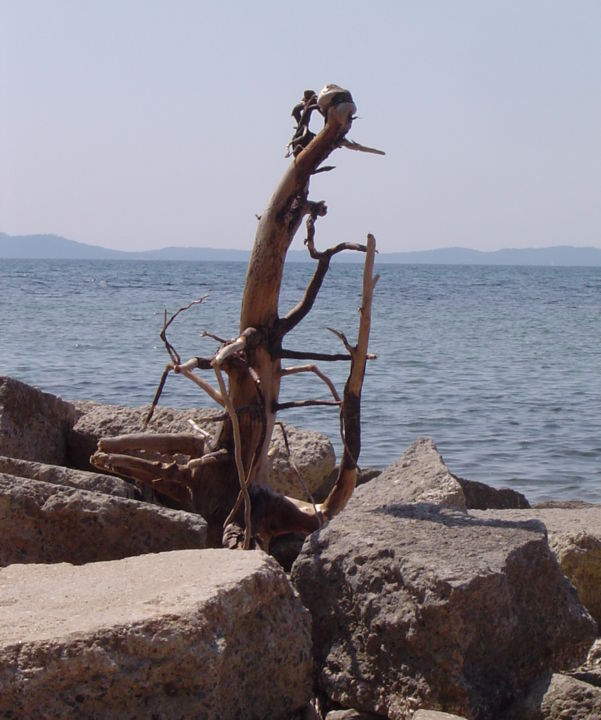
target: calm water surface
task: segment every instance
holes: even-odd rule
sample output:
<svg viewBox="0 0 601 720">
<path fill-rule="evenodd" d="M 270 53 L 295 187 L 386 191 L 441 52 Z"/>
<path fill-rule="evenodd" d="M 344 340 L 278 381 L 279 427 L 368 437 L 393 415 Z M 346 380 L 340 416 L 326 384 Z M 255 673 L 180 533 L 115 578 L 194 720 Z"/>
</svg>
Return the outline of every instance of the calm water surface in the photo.
<svg viewBox="0 0 601 720">
<path fill-rule="evenodd" d="M 532 500 L 576 497 L 601 503 L 601 268 L 575 268 L 382 265 L 375 295 L 370 348 L 379 358 L 369 363 L 364 387 L 362 465 L 382 467 L 394 460 L 417 436 L 431 436 L 452 471 L 460 476 L 521 490 Z M 236 336 L 240 298 L 246 270 L 245 264 L 118 261 L 40 261 L 0 260 L 0 374 L 9 375 L 69 399 L 83 398 L 128 405 L 148 405 L 168 358 L 159 337 L 165 308 L 170 313 L 203 295 L 209 298 L 176 320 L 168 337 L 182 356 L 211 355 L 216 343 L 200 335 L 204 329 L 226 338 Z M 340 352 L 340 343 L 325 327 L 341 329 L 353 341 L 357 334 L 362 266 L 338 263 L 331 268 L 314 310 L 287 341 L 287 348 Z M 337 410 L 325 407 L 282 412 L 282 420 L 327 432 L 339 451 Z M 206 396 L 182 377 L 169 377 L 161 403 L 178 407 L 209 406 Z M 312 272 L 312 265 L 298 263 L 287 267 L 281 304 L 281 313 L 298 301 Z M 328 396 L 326 387 L 314 375 L 286 378 L 281 400 Z M 347 374 L 345 362 L 322 366 L 341 389 Z"/>
</svg>

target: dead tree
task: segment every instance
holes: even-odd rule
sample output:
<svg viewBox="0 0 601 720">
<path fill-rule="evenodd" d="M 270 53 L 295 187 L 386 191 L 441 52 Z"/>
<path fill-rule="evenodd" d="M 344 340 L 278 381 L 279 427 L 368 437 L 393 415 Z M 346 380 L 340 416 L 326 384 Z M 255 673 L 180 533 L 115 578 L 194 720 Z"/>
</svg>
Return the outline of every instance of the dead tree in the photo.
<svg viewBox="0 0 601 720">
<path fill-rule="evenodd" d="M 294 157 L 259 220 L 242 299 L 239 337 L 223 343 L 215 354 L 208 358 L 195 357 L 183 362 L 165 335 L 170 322 L 166 320 L 161 335 L 171 359 L 165 370 L 153 404 L 154 408 L 169 372 L 183 375 L 205 391 L 221 408 L 219 428 L 214 437 L 202 438 L 196 435 L 154 435 L 147 433 L 102 439 L 91 461 L 96 467 L 150 485 L 184 509 L 200 513 L 207 520 L 209 545 L 248 548 L 255 539 L 266 549 L 275 535 L 292 532 L 310 533 L 342 510 L 355 488 L 360 445 L 360 407 L 362 387 L 368 351 L 372 294 L 378 276 L 373 275 L 375 240 L 370 234 L 365 245 L 344 242 L 321 252 L 315 248 L 315 223 L 327 211 L 325 203 L 308 200 L 310 176 L 331 169 L 322 164 L 332 151 L 342 146 L 357 150 L 382 153 L 346 140 L 356 108 L 349 91 L 328 84 L 319 95 L 308 90 L 293 112 L 298 124 L 289 149 Z M 299 405 L 330 403 L 339 407 L 344 450 L 336 483 L 326 500 L 318 506 L 274 493 L 269 488 L 268 450 L 278 410 L 296 403 L 279 404 L 281 378 L 301 372 L 314 372 L 332 390 L 332 401 L 300 400 Z M 296 351 L 283 346 L 286 335 L 309 314 L 334 255 L 347 249 L 366 253 L 357 345 L 352 346 L 341 332 L 335 331 L 344 345 L 344 353 L 330 354 Z M 308 219 L 306 243 L 310 256 L 318 262 L 301 301 L 282 318 L 277 311 L 286 253 L 304 217 Z M 313 361 L 350 361 L 349 375 L 341 399 L 330 381 Z M 324 116 L 324 128 L 315 135 L 308 128 L 313 111 Z M 282 368 L 283 358 L 310 363 Z M 168 458 L 181 452 L 191 459 L 182 463 Z M 201 375 L 202 370 L 213 373 L 216 385 Z"/>
</svg>

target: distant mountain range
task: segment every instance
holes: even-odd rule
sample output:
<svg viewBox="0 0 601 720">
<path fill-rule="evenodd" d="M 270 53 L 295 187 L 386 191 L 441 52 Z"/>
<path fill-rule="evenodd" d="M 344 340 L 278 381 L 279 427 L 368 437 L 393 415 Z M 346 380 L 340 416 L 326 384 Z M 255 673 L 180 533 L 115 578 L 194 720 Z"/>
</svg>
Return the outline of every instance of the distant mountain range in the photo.
<svg viewBox="0 0 601 720">
<path fill-rule="evenodd" d="M 66 259 L 107 260 L 111 259 L 142 260 L 229 261 L 247 262 L 251 251 L 195 247 L 169 247 L 157 250 L 130 252 L 108 249 L 100 246 L 84 244 L 55 235 L 34 235 L 12 236 L 0 232 L 0 258 L 23 259 Z M 378 263 L 465 265 L 513 265 L 574 266 L 601 266 L 601 248 L 589 247 L 554 246 L 545 248 L 509 249 L 487 252 L 457 247 L 432 250 L 384 253 L 378 255 Z M 310 261 L 307 251 L 293 250 L 287 254 L 290 262 Z M 358 253 L 347 253 L 343 260 L 350 262 L 362 261 Z"/>
</svg>

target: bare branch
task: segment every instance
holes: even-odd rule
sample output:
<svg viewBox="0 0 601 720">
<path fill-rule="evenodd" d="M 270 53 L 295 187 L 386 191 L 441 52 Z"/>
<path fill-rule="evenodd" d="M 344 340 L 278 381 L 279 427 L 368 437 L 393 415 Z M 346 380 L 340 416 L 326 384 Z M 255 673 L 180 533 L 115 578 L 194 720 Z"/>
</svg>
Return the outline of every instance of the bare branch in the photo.
<svg viewBox="0 0 601 720">
<path fill-rule="evenodd" d="M 187 464 L 188 469 L 192 470 L 208 464 L 222 462 L 229 460 L 230 454 L 228 450 L 223 448 L 213 452 L 207 453 L 201 457 L 190 460 Z"/>
<path fill-rule="evenodd" d="M 178 309 L 167 322 L 167 310 L 164 311 L 164 321 L 163 328 L 160 334 L 160 336 L 164 343 L 168 353 L 171 359 L 174 364 L 181 364 L 181 358 L 175 349 L 167 339 L 166 334 L 167 329 L 178 315 L 186 311 L 190 308 L 195 305 L 201 304 L 208 296 L 203 296 L 197 300 L 193 301 L 186 306 Z"/>
<path fill-rule="evenodd" d="M 366 365 L 368 344 L 371 322 L 371 309 L 373 293 L 378 277 L 373 275 L 375 252 L 375 238 L 370 233 L 367 244 L 368 250 L 366 256 L 363 279 L 363 292 L 357 346 L 351 349 L 342 333 L 337 333 L 351 352 L 352 358 L 350 373 L 344 389 L 344 396 L 342 408 L 342 419 L 344 427 L 344 453 L 335 485 L 321 507 L 325 516 L 329 519 L 337 514 L 344 508 L 356 485 L 357 471 L 357 462 L 359 457 L 361 441 L 360 415 L 361 393 Z"/>
<path fill-rule="evenodd" d="M 190 486 L 191 474 L 187 466 L 179 465 L 175 462 L 165 463 L 158 461 L 152 461 L 124 454 L 108 454 L 97 451 L 89 460 L 96 467 L 103 470 L 107 470 L 121 476 L 143 482 L 186 506 L 191 508 L 191 495 Z"/>
<path fill-rule="evenodd" d="M 307 372 L 312 372 L 318 376 L 329 388 L 335 400 L 340 402 L 340 398 L 336 389 L 331 380 L 314 365 L 310 365 L 298 366 L 295 367 L 283 368 L 280 373 L 282 377 Z"/>
<path fill-rule="evenodd" d="M 200 335 L 202 337 L 207 337 L 212 339 L 220 343 L 220 344 L 224 344 L 228 342 L 228 341 L 208 331 L 204 330 L 203 330 Z"/>
<path fill-rule="evenodd" d="M 219 393 L 212 385 L 195 374 L 190 370 L 182 369 L 180 366 L 179 372 L 187 378 L 196 384 L 202 389 L 216 402 L 222 406 L 227 405 L 223 393 Z M 173 371 L 177 372 L 178 371 L 175 367 Z"/>
<path fill-rule="evenodd" d="M 218 352 L 215 356 L 214 362 L 220 365 L 224 362 L 224 360 L 232 355 L 245 349 L 247 340 L 245 336 L 241 335 L 240 337 L 228 343 L 222 348 Z"/>
<path fill-rule="evenodd" d="M 327 326 L 327 330 L 337 336 L 342 342 L 347 350 L 348 350 L 352 358 L 354 349 L 349 343 L 344 333 L 333 328 Z"/>
<path fill-rule="evenodd" d="M 336 254 L 346 250 L 366 252 L 366 246 L 353 243 L 341 243 L 322 252 L 317 251 L 314 244 L 315 232 L 315 221 L 317 216 L 325 215 L 327 210 L 324 203 L 311 203 L 309 206 L 310 214 L 306 221 L 307 235 L 305 242 L 312 258 L 319 261 L 311 280 L 300 302 L 283 318 L 279 321 L 278 330 L 282 337 L 299 324 L 312 308 L 328 271 L 331 257 Z"/>
<path fill-rule="evenodd" d="M 245 531 L 244 550 L 250 549 L 251 531 L 251 503 L 246 480 L 241 451 L 241 440 L 240 429 L 235 409 L 229 396 L 222 374 L 218 359 L 216 357 L 213 366 L 231 423 L 234 437 L 234 448 L 235 462 L 241 491 L 244 497 L 245 519 Z"/>
<path fill-rule="evenodd" d="M 315 399 L 313 400 L 305 400 L 293 401 L 282 403 L 277 403 L 274 407 L 274 412 L 287 409 L 316 406 L 339 406 L 342 401 L 330 400 L 323 400 Z"/>
<path fill-rule="evenodd" d="M 338 361 L 351 361 L 351 354 L 333 354 L 298 351 L 281 348 L 277 356 L 283 359 L 310 360 L 329 362 Z"/>
<path fill-rule="evenodd" d="M 207 438 L 211 436 L 211 433 L 208 432 L 198 425 L 195 421 L 190 418 L 189 417 L 188 422 L 194 430 L 204 438 Z"/>
<path fill-rule="evenodd" d="M 148 412 L 143 422 L 143 429 L 146 429 L 153 415 L 163 390 L 169 373 L 172 369 L 172 364 L 167 364 L 163 372 L 153 399 L 152 403 Z"/>
<path fill-rule="evenodd" d="M 384 151 L 366 146 L 364 146 L 354 141 L 348 140 L 345 138 L 340 142 L 340 146 L 344 147 L 351 150 L 385 156 L 386 154 Z"/>
<path fill-rule="evenodd" d="M 111 438 L 101 438 L 98 443 L 98 449 L 110 453 L 119 453 L 129 450 L 151 451 L 161 453 L 179 453 L 197 457 L 201 456 L 204 451 L 204 438 L 189 434 L 163 434 L 137 433 L 123 435 Z"/>
</svg>

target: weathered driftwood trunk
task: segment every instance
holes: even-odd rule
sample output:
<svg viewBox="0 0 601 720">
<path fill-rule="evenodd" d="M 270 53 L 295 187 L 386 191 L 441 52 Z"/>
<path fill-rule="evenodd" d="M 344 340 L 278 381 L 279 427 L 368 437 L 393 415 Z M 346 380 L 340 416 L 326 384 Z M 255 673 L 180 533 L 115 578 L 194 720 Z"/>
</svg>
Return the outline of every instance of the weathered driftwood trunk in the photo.
<svg viewBox="0 0 601 720">
<path fill-rule="evenodd" d="M 277 187 L 259 221 L 242 300 L 239 337 L 223 345 L 212 358 L 193 358 L 184 364 L 165 337 L 166 324 L 162 335 L 172 360 L 165 371 L 180 372 L 204 389 L 225 411 L 218 434 L 184 465 L 131 456 L 130 452 L 140 450 L 140 435 L 99 441 L 99 451 L 91 458 L 96 466 L 151 484 L 185 508 L 201 513 L 208 522 L 210 543 L 248 546 L 252 534 L 266 547 L 274 534 L 296 531 L 310 532 L 342 509 L 354 489 L 360 445 L 360 400 L 367 353 L 373 288 L 377 279 L 373 277 L 375 242 L 371 235 L 366 246 L 344 243 L 320 253 L 314 246 L 315 219 L 326 212 L 325 204 L 308 200 L 310 176 L 327 169 L 319 166 L 340 145 L 371 151 L 345 140 L 356 109 L 349 92 L 330 84 L 318 96 L 309 92 L 294 112 L 298 125 L 291 145 L 294 158 Z M 285 375 L 305 371 L 315 372 L 333 390 L 332 404 L 340 405 L 345 449 L 336 486 L 323 504 L 318 507 L 270 492 L 268 451 L 279 405 L 280 382 Z M 283 339 L 311 310 L 333 255 L 347 248 L 367 252 L 358 343 L 353 348 L 339 332 L 348 354 L 333 356 L 284 350 Z M 278 316 L 279 298 L 286 253 L 305 216 L 307 220 L 307 243 L 311 256 L 317 260 L 316 271 L 300 302 L 284 317 Z M 282 369 L 281 358 L 350 360 L 351 369 L 341 402 L 328 379 L 313 364 Z M 173 452 L 173 441 L 151 435 L 157 440 L 142 443 L 157 451 Z M 309 130 L 309 121 L 314 110 L 324 115 L 325 125 L 315 137 Z M 193 371 L 212 368 L 216 376 L 218 390 Z"/>
</svg>

